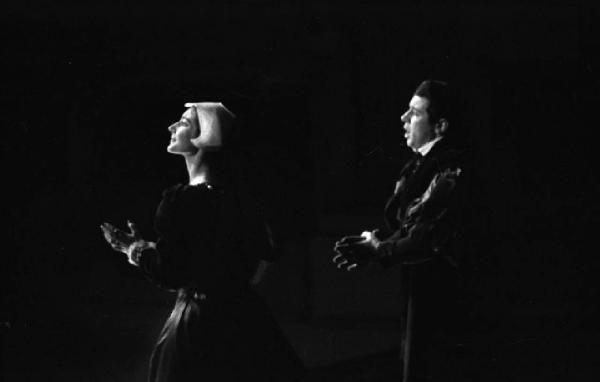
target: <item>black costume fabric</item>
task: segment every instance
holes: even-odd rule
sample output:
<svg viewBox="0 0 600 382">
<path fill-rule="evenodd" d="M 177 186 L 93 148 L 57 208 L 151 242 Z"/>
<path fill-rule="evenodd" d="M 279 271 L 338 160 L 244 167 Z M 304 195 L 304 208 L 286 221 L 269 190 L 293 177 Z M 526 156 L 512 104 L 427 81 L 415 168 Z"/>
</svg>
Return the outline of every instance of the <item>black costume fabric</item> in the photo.
<svg viewBox="0 0 600 382">
<path fill-rule="evenodd" d="M 437 142 L 426 156 L 417 155 L 402 170 L 394 192 L 385 207 L 386 228 L 375 233 L 382 242 L 378 250 L 380 261 L 384 266 L 397 265 L 401 267 L 402 342 L 401 353 L 404 369 L 404 382 L 435 380 L 458 380 L 461 367 L 456 358 L 463 345 L 461 335 L 466 324 L 465 317 L 468 309 L 465 291 L 465 283 L 468 276 L 468 262 L 465 249 L 464 225 L 467 211 L 466 194 L 468 170 L 464 166 L 465 152 L 454 148 L 446 141 Z"/>
<path fill-rule="evenodd" d="M 140 259 L 140 267 L 154 283 L 178 293 L 174 309 L 163 327 L 151 359 L 149 381 L 154 382 L 193 381 L 204 380 L 215 381 L 262 380 L 271 381 L 296 380 L 302 372 L 302 366 L 294 351 L 284 337 L 266 305 L 249 284 L 260 260 L 274 260 L 265 225 L 253 208 L 231 189 L 201 185 L 177 185 L 166 190 L 156 213 L 155 227 L 159 237 L 156 250 L 145 250 Z"/>
</svg>

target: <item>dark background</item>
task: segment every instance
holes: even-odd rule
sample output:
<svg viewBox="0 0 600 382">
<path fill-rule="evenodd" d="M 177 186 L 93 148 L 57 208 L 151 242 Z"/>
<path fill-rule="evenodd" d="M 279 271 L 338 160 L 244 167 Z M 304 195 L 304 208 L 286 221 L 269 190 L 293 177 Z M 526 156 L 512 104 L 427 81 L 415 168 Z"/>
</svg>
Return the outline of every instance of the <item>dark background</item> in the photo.
<svg viewBox="0 0 600 382">
<path fill-rule="evenodd" d="M 129 217 L 151 238 L 153 213 L 164 187 L 187 179 L 182 160 L 166 154 L 167 126 L 179 118 L 185 101 L 221 100 L 241 117 L 243 180 L 261 199 L 282 244 L 284 258 L 263 287 L 263 292 L 282 322 L 314 328 L 325 322 L 367 322 L 370 316 L 394 321 L 394 308 L 377 310 L 377 293 L 364 296 L 348 278 L 319 283 L 332 239 L 367 228 L 376 221 L 397 173 L 410 154 L 403 142 L 400 118 L 416 85 L 424 78 L 445 79 L 460 87 L 467 104 L 463 110 L 476 141 L 483 180 L 481 195 L 472 205 L 489 210 L 487 255 L 493 265 L 492 305 L 502 306 L 495 333 L 500 338 L 511 378 L 574 380 L 588 373 L 588 361 L 598 351 L 597 310 L 598 289 L 591 281 L 598 271 L 598 254 L 584 246 L 596 221 L 597 204 L 588 197 L 598 190 L 592 163 L 592 123 L 582 121 L 598 93 L 590 25 L 596 10 L 575 2 L 490 2 L 485 5 L 463 0 L 449 5 L 437 1 L 371 2 L 202 2 L 155 5 L 124 2 L 62 5 L 47 2 L 8 6 L 1 16 L 3 37 L 2 139 L 5 218 L 2 275 L 3 368 L 5 380 L 143 380 L 148 354 L 173 297 L 152 287 L 103 242 L 98 225 L 105 220 L 122 226 Z M 319 296 L 344 295 L 344 285 L 352 285 L 355 298 L 344 307 L 318 304 Z M 287 329 L 300 354 L 310 358 L 306 338 Z"/>
</svg>

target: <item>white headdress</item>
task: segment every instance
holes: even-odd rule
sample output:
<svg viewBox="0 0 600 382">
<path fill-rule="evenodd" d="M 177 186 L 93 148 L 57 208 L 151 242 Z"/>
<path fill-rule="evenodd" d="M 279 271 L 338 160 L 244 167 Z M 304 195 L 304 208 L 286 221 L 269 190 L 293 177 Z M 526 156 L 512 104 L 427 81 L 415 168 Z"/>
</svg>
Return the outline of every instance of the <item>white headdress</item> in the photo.
<svg viewBox="0 0 600 382">
<path fill-rule="evenodd" d="M 191 141 L 196 147 L 206 149 L 218 149 L 222 147 L 224 143 L 225 137 L 229 135 L 232 128 L 233 122 L 235 115 L 230 111 L 220 102 L 199 102 L 195 103 L 189 102 L 183 106 L 194 109 L 198 124 L 200 128 L 200 134 Z"/>
</svg>

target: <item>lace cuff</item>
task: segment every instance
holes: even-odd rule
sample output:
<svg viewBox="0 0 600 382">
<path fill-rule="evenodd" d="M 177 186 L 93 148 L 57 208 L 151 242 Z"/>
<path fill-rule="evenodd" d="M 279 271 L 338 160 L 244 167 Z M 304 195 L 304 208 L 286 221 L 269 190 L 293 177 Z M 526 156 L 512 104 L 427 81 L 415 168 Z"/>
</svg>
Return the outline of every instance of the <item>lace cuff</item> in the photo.
<svg viewBox="0 0 600 382">
<path fill-rule="evenodd" d="M 130 246 L 127 254 L 129 263 L 135 266 L 139 266 L 141 256 L 143 251 L 149 249 L 155 249 L 157 245 L 153 242 L 147 242 L 143 240 L 140 240 L 135 242 Z"/>
</svg>

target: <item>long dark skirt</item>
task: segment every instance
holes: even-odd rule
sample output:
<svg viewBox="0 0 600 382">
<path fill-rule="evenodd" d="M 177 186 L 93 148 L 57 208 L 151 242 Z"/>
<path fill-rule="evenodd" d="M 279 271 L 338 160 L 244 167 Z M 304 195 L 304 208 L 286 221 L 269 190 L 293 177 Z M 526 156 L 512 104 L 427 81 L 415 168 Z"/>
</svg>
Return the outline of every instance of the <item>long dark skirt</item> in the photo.
<svg viewBox="0 0 600 382">
<path fill-rule="evenodd" d="M 301 379 L 303 371 L 301 362 L 283 335 L 264 302 L 253 290 L 247 290 L 234 298 L 212 300 L 181 289 L 174 308 L 164 326 L 151 358 L 149 382 L 196 381 L 242 381 L 254 377 L 262 381 L 292 381 Z"/>
</svg>

